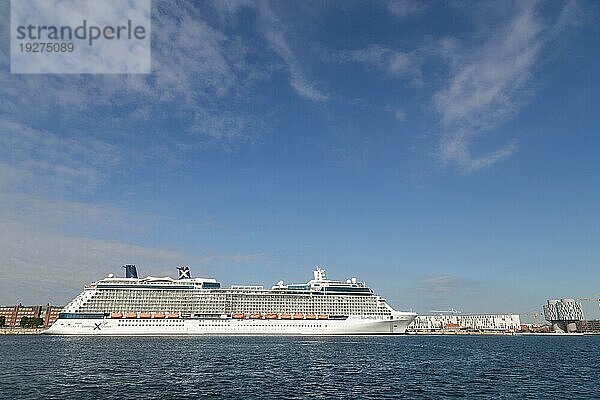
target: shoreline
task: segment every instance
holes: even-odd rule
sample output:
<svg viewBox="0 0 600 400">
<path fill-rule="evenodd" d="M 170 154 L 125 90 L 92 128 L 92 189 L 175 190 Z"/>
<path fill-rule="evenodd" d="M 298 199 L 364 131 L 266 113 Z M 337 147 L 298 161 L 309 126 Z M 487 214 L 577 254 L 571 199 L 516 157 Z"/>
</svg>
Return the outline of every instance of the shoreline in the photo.
<svg viewBox="0 0 600 400">
<path fill-rule="evenodd" d="M 22 335 L 41 334 L 42 331 L 46 330 L 46 328 L 30 328 L 10 327 L 2 327 L 4 328 L 0 328 L 0 335 Z"/>
<path fill-rule="evenodd" d="M 584 332 L 567 333 L 549 332 L 545 333 L 519 332 L 448 332 L 439 331 L 435 332 L 410 332 L 399 336 L 591 336 L 600 335 L 600 333 Z M 0 328 L 0 335 L 41 335 L 47 328 L 31 328 L 9 327 Z"/>
</svg>

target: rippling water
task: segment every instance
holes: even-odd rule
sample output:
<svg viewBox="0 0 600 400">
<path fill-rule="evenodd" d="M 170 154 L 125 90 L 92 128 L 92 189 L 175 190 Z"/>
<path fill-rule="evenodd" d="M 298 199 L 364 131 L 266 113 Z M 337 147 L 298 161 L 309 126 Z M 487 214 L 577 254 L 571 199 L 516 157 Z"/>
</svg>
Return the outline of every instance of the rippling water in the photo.
<svg viewBox="0 0 600 400">
<path fill-rule="evenodd" d="M 144 338 L 94 337 L 4 336 L 0 340 L 0 398 L 37 399 L 41 398 L 68 399 L 94 398 L 111 399 L 143 398 L 149 399 L 212 398 L 346 398 L 380 399 L 385 398 L 431 398 L 454 397 L 477 398 L 600 398 L 600 336 L 553 337 L 535 336 L 412 336 L 336 337 L 151 337 Z"/>
</svg>

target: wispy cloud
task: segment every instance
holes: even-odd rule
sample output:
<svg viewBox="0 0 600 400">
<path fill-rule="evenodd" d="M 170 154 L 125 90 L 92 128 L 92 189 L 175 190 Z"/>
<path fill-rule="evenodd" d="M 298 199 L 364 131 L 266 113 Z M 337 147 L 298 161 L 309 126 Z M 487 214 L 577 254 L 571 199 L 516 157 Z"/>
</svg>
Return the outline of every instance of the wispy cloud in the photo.
<svg viewBox="0 0 600 400">
<path fill-rule="evenodd" d="M 336 61 L 341 62 L 357 62 L 376 67 L 386 72 L 389 76 L 405 78 L 410 78 L 415 84 L 420 84 L 422 80 L 422 76 L 421 67 L 423 62 L 423 58 L 417 51 L 407 52 L 383 47 L 379 45 L 372 45 L 365 48 L 350 50 L 343 50 L 336 53 L 331 57 Z"/>
<path fill-rule="evenodd" d="M 16 221 L 0 219 L 0 252 L 2 256 L 0 262 L 0 301 L 5 304 L 11 304 L 17 301 L 28 303 L 37 303 L 47 301 L 58 303 L 63 303 L 70 299 L 86 283 L 97 279 L 109 273 L 119 273 L 120 266 L 126 262 L 134 262 L 145 266 L 149 272 L 158 270 L 166 264 L 176 265 L 184 259 L 182 255 L 176 251 L 116 242 L 54 233 Z"/>
<path fill-rule="evenodd" d="M 177 155 L 177 151 L 194 150 L 211 145 L 222 145 L 227 149 L 235 148 L 237 143 L 252 142 L 268 129 L 266 125 L 256 104 L 256 84 L 269 78 L 273 68 L 255 60 L 257 54 L 265 55 L 264 48 L 255 48 L 255 43 L 231 30 L 239 22 L 232 18 L 221 26 L 215 21 L 206 18 L 214 9 L 230 16 L 235 15 L 243 8 L 252 8 L 257 14 L 255 30 L 264 38 L 267 45 L 282 61 L 288 72 L 290 85 L 300 96 L 318 102 L 324 101 L 329 97 L 307 78 L 288 38 L 290 33 L 269 2 L 228 2 L 202 5 L 191 2 L 154 1 L 153 6 L 152 33 L 152 73 L 147 75 L 14 75 L 4 72 L 0 73 L 0 117 L 14 122 L 43 126 L 56 121 L 69 128 L 74 126 L 89 127 L 87 135 L 102 134 L 117 127 L 136 129 L 151 118 L 156 126 L 176 118 L 180 129 L 177 135 L 161 138 L 163 147 L 171 142 L 170 150 L 162 153 Z M 0 65 L 7 72 L 10 61 L 8 52 L 0 51 Z M 0 26 L 0 39 L 7 41 L 9 37 L 8 24 Z M 9 7 L 3 3 L 0 7 L 0 18 L 9 20 Z M 34 119 L 30 112 L 32 108 L 37 111 Z"/>
<path fill-rule="evenodd" d="M 243 84 L 239 77 L 248 67 L 244 60 L 246 50 L 237 38 L 228 36 L 222 32 L 208 25 L 197 8 L 179 3 L 161 2 L 156 6 L 158 15 L 153 22 L 153 75 L 145 82 L 149 89 L 159 88 L 161 90 L 151 90 L 154 100 L 171 102 L 181 97 L 187 106 L 196 106 L 198 100 L 222 97 L 229 94 L 231 89 Z"/>
<path fill-rule="evenodd" d="M 200 7 L 192 3 L 156 1 L 153 5 L 152 36 L 152 73 L 145 75 L 15 75 L 4 72 L 0 73 L 0 117 L 14 122 L 45 125 L 49 122 L 58 122 L 70 128 L 77 125 L 88 127 L 88 136 L 117 127 L 131 128 L 152 118 L 156 125 L 178 117 L 181 129 L 179 136 L 168 138 L 172 142 L 193 143 L 197 141 L 229 145 L 232 140 L 245 140 L 245 134 L 257 136 L 246 123 L 248 118 L 241 109 L 249 97 L 249 91 L 257 81 L 265 78 L 258 67 L 247 61 L 248 49 L 236 35 L 228 34 L 208 24 Z M 214 127 L 199 126 L 188 116 L 210 111 Z M 10 59 L 4 51 L 0 56 L 0 64 L 7 72 Z M 7 41 L 9 32 L 7 23 L 0 27 L 0 38 Z M 9 20 L 8 6 L 3 3 L 0 7 L 0 17 Z M 220 129 L 220 134 L 217 138 L 213 132 Z M 234 121 L 225 127 L 223 121 Z M 222 132 L 230 126 L 233 132 Z M 32 119 L 31 109 L 37 110 Z"/>
<path fill-rule="evenodd" d="M 219 227 L 217 223 L 205 222 L 183 223 L 177 219 L 138 209 L 129 209 L 113 204 L 102 204 L 95 200 L 85 201 L 120 171 L 124 157 L 122 149 L 108 143 L 84 136 L 60 135 L 0 118 L 0 300 L 7 303 L 18 301 L 29 302 L 49 301 L 62 303 L 72 297 L 85 283 L 111 272 L 119 273 L 119 266 L 127 261 L 142 264 L 148 273 L 169 273 L 164 264 L 175 265 L 181 262 L 192 263 L 197 257 L 205 263 L 246 263 L 256 259 L 261 254 L 254 252 L 245 253 L 233 250 L 230 255 L 212 256 L 210 249 L 201 253 L 136 244 L 151 241 L 155 231 L 164 231 L 162 238 L 188 236 Z M 202 254 L 210 255 L 208 260 Z"/>
<path fill-rule="evenodd" d="M 63 301 L 72 297 L 82 284 L 119 269 L 119 265 L 129 261 L 145 265 L 149 273 L 163 271 L 165 266 L 201 258 L 203 253 L 136 244 L 151 242 L 153 233 L 160 229 L 170 233 L 162 235 L 163 239 L 184 233 L 188 236 L 219 224 L 199 221 L 192 223 L 114 204 L 102 204 L 91 195 L 102 189 L 104 185 L 133 167 L 141 158 L 169 154 L 176 159 L 187 149 L 197 149 L 196 142 L 222 144 L 226 146 L 258 136 L 255 121 L 228 104 L 242 105 L 252 85 L 265 77 L 246 61 L 247 49 L 236 35 L 228 35 L 208 24 L 193 3 L 153 1 L 153 73 L 148 75 L 46 75 L 14 75 L 0 71 L 0 255 L 0 292 L 5 302 L 24 301 Z M 177 119 L 180 131 L 171 138 L 170 131 L 156 140 L 146 140 L 147 133 L 137 128 L 149 119 L 158 125 Z M 213 258 L 214 262 L 244 263 L 256 258 L 255 252 L 244 253 L 233 248 L 230 255 Z M 0 52 L 2 71 L 8 71 L 9 60 L 7 52 Z M 0 17 L 9 20 L 7 3 L 1 3 Z M 0 37 L 8 41 L 8 26 L 0 25 Z M 153 153 L 154 141 L 163 148 Z M 141 148 L 133 149 L 132 142 L 140 143 Z M 23 276 L 32 277 L 23 284 Z M 127 159 L 127 169 L 121 168 Z"/>
<path fill-rule="evenodd" d="M 215 251 L 209 248 L 200 250 L 136 244 L 134 238 L 151 238 L 157 230 L 172 231 L 176 237 L 192 235 L 200 230 L 215 229 L 216 224 L 206 223 L 183 226 L 175 219 L 136 210 L 128 210 L 115 206 L 63 201 L 55 201 L 23 195 L 0 195 L 0 301 L 5 303 L 46 301 L 63 303 L 71 298 L 81 289 L 82 285 L 112 273 L 121 274 L 120 265 L 130 262 L 140 265 L 144 275 L 172 275 L 174 266 L 183 263 L 193 265 L 195 275 L 202 274 L 202 268 L 252 263 L 264 257 L 265 252 Z M 110 238 L 103 240 L 97 236 Z M 119 240 L 120 236 L 128 239 Z"/>
<path fill-rule="evenodd" d="M 199 109 L 194 114 L 193 122 L 190 128 L 190 132 L 197 132 L 206 138 L 206 143 L 219 143 L 226 149 L 234 148 L 238 144 L 245 144 L 259 138 L 256 132 L 264 131 L 268 129 L 256 117 L 228 111 L 214 112 L 204 109 Z"/>
<path fill-rule="evenodd" d="M 506 145 L 497 150 L 482 156 L 473 157 L 469 145 L 469 137 L 460 133 L 458 134 L 446 134 L 440 145 L 440 151 L 443 162 L 455 162 L 463 173 L 471 173 L 482 169 L 502 160 L 509 158 L 513 155 L 517 148 L 517 140 L 513 139 Z"/>
<path fill-rule="evenodd" d="M 354 62 L 370 66 L 384 72 L 387 77 L 407 79 L 418 86 L 437 87 L 433 95 L 432 104 L 438 116 L 442 135 L 435 152 L 437 160 L 444 165 L 456 165 L 462 173 L 471 173 L 480 170 L 512 156 L 518 149 L 517 131 L 503 146 L 481 155 L 474 148 L 475 138 L 495 130 L 519 112 L 533 98 L 536 69 L 542 60 L 549 43 L 554 42 L 567 28 L 580 23 L 584 17 L 580 6 L 576 1 L 567 2 L 554 21 L 551 17 L 541 18 L 539 2 L 522 2 L 508 3 L 501 8 L 493 4 L 478 4 L 473 7 L 457 6 L 455 11 L 470 20 L 476 28 L 474 34 L 460 39 L 455 37 L 425 38 L 423 43 L 417 43 L 410 50 L 375 44 L 357 49 L 324 52 L 323 58 L 337 62 Z M 424 2 L 404 1 L 385 2 L 387 8 L 398 17 L 417 15 L 426 11 L 428 5 Z M 440 83 L 438 78 L 430 72 L 434 59 L 449 71 Z M 399 122 L 403 120 L 403 111 L 397 114 Z"/>
<path fill-rule="evenodd" d="M 458 48 L 454 42 L 455 52 L 445 52 L 450 62 L 451 74 L 447 84 L 434 95 L 434 106 L 440 118 L 440 124 L 444 132 L 438 151 L 440 161 L 445 164 L 449 163 L 456 164 L 461 171 L 467 173 L 477 171 L 509 157 L 514 153 L 517 147 L 517 142 L 514 138 L 506 145 L 497 150 L 481 155 L 473 155 L 471 148 L 473 138 L 497 128 L 515 114 L 528 102 L 532 95 L 531 85 L 536 65 L 540 58 L 541 51 L 548 38 L 544 34 L 548 28 L 536 15 L 536 2 L 519 3 L 514 15 L 500 29 L 487 33 L 488 39 L 479 47 L 465 46 Z"/>
<path fill-rule="evenodd" d="M 110 144 L 95 139 L 59 136 L 51 132 L 38 130 L 24 124 L 14 122 L 0 118 L 0 186 L 6 190 L 8 186 L 20 188 L 48 189 L 65 188 L 85 191 L 92 189 L 104 179 L 106 170 L 120 163 L 120 156 L 118 148 Z"/>
<path fill-rule="evenodd" d="M 306 77 L 299 63 L 286 38 L 286 31 L 282 23 L 266 1 L 262 1 L 253 3 L 259 14 L 260 24 L 259 28 L 275 53 L 285 62 L 289 71 L 290 79 L 290 84 L 295 91 L 300 95 L 311 100 L 321 102 L 328 99 L 328 95 L 317 88 L 315 84 L 309 81 Z"/>
<path fill-rule="evenodd" d="M 417 289 L 421 291 L 432 293 L 442 294 L 447 293 L 452 293 L 456 291 L 459 285 L 459 279 L 455 277 L 447 275 L 442 275 L 438 276 L 434 276 L 423 279 L 421 283 L 423 285 Z"/>
<path fill-rule="evenodd" d="M 153 213 L 140 210 L 133 210 L 109 204 L 101 204 L 82 201 L 53 199 L 43 193 L 34 194 L 26 192 L 11 194 L 0 194 L 0 218 L 15 220 L 29 226 L 35 225 L 48 230 L 55 230 L 84 232 L 88 235 L 100 235 L 113 238 L 121 236 L 125 237 L 146 236 L 159 229 L 167 229 L 174 232 L 182 230 L 193 231 L 213 228 L 214 224 L 206 223 L 200 223 L 189 226 L 182 226 L 171 218 Z"/>
<path fill-rule="evenodd" d="M 405 18 L 422 14 L 428 9 L 428 5 L 425 1 L 417 0 L 392 0 L 385 3 L 386 7 L 390 13 L 399 18 Z"/>
<path fill-rule="evenodd" d="M 405 120 L 406 116 L 406 114 L 404 110 L 401 108 L 399 107 L 394 110 L 394 117 L 395 117 L 397 121 L 401 122 Z"/>
<path fill-rule="evenodd" d="M 386 112 L 390 113 L 394 117 L 397 122 L 404 122 L 407 116 L 405 111 L 402 107 L 389 105 L 384 108 Z"/>
<path fill-rule="evenodd" d="M 441 116 L 441 123 L 446 127 L 456 126 L 467 131 L 486 129 L 494 127 L 514 112 L 517 91 L 531 79 L 531 70 L 537 58 L 542 43 L 539 37 L 542 27 L 535 17 L 533 7 L 526 7 L 517 14 L 502 31 L 495 35 L 480 49 L 475 49 L 475 54 L 455 69 L 447 86 L 435 96 L 436 106 Z"/>
</svg>

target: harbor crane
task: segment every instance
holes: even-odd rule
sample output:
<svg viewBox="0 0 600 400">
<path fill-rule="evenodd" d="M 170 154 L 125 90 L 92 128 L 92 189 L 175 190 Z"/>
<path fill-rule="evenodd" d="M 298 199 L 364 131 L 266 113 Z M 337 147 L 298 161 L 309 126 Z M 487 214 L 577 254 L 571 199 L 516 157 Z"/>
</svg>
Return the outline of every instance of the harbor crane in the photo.
<svg viewBox="0 0 600 400">
<path fill-rule="evenodd" d="M 543 312 L 537 311 L 531 311 L 529 312 L 524 313 L 521 315 L 527 316 L 531 316 L 533 319 L 533 323 L 534 325 L 538 325 L 539 324 L 538 319 L 538 317 L 542 317 L 543 317 L 543 316 Z M 542 318 L 542 322 L 543 320 L 543 318 Z"/>
<path fill-rule="evenodd" d="M 575 299 L 576 301 L 585 302 L 598 302 L 599 310 L 600 308 L 600 295 L 595 295 L 595 296 L 580 298 Z"/>
<path fill-rule="evenodd" d="M 581 298 L 578 298 L 575 300 L 580 301 L 592 301 L 592 302 L 596 301 L 600 302 L 600 295 L 597 295 L 597 296 Z"/>
</svg>

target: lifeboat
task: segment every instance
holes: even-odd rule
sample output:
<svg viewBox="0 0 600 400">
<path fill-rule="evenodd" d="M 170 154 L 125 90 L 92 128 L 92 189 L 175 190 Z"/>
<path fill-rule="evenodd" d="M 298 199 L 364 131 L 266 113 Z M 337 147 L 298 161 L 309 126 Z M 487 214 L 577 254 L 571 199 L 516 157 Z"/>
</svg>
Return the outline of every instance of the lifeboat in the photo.
<svg viewBox="0 0 600 400">
<path fill-rule="evenodd" d="M 175 319 L 179 318 L 179 314 L 177 313 L 170 313 L 166 316 L 168 317 L 166 318 Z"/>
<path fill-rule="evenodd" d="M 256 314 L 251 314 L 250 317 L 252 319 L 261 319 L 262 317 L 262 315 L 258 313 L 254 313 Z"/>
<path fill-rule="evenodd" d="M 279 317 L 282 319 L 290 319 L 293 317 L 289 314 L 283 314 Z"/>
<path fill-rule="evenodd" d="M 318 319 L 324 320 L 329 318 L 329 316 L 328 315 L 320 314 L 322 315 L 318 315 Z"/>
<path fill-rule="evenodd" d="M 151 314 L 149 313 L 141 313 L 139 317 L 142 318 L 146 319 L 151 318 Z"/>
<path fill-rule="evenodd" d="M 316 316 L 313 314 L 307 314 L 306 317 L 306 319 L 316 319 Z"/>
<path fill-rule="evenodd" d="M 232 315 L 232 318 L 237 319 L 242 319 L 244 318 L 244 314 L 242 313 L 236 313 Z"/>
<path fill-rule="evenodd" d="M 304 319 L 304 315 L 302 314 L 294 314 L 293 317 L 295 319 Z"/>
<path fill-rule="evenodd" d="M 267 314 L 265 318 L 268 319 L 277 319 L 278 317 L 278 315 L 276 314 Z"/>
<path fill-rule="evenodd" d="M 156 313 L 155 315 L 154 313 L 154 318 L 158 318 L 160 319 L 165 318 L 165 314 L 161 313 Z"/>
<path fill-rule="evenodd" d="M 122 316 L 122 313 L 111 313 L 111 318 L 122 318 L 123 314 Z"/>
<path fill-rule="evenodd" d="M 127 313 L 126 316 L 126 318 L 137 318 L 137 313 Z"/>
</svg>

